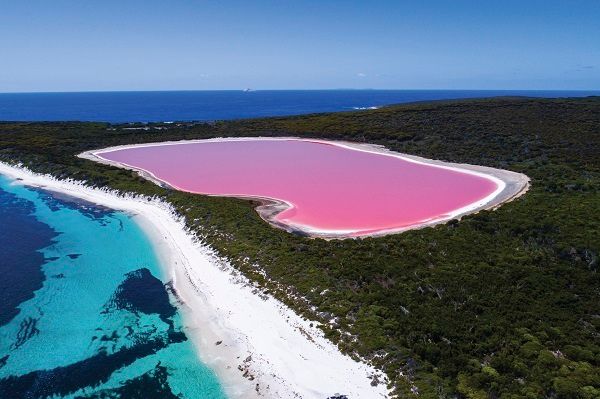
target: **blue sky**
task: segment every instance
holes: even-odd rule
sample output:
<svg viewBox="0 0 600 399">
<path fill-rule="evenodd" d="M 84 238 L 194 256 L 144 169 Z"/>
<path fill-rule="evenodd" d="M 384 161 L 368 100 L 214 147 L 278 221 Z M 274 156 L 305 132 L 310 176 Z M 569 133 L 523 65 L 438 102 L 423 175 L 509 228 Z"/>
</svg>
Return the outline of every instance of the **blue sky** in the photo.
<svg viewBox="0 0 600 399">
<path fill-rule="evenodd" d="M 595 0 L 411 1 L 204 1 L 194 0 L 136 1 L 3 0 L 0 9 L 0 92 L 44 91 L 220 89 L 254 88 L 259 89 L 375 88 L 386 89 L 600 89 L 600 1 Z"/>
</svg>

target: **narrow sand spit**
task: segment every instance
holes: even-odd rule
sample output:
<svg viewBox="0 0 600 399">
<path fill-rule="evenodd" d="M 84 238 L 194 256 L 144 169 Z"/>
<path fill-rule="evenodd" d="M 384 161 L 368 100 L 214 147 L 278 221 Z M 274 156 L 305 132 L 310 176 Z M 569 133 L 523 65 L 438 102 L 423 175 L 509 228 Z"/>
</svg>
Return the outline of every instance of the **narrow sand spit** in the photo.
<svg viewBox="0 0 600 399">
<path fill-rule="evenodd" d="M 260 216 L 273 226 L 292 232 L 298 232 L 313 237 L 319 237 L 328 239 L 337 238 L 347 238 L 373 236 L 380 236 L 444 223 L 452 219 L 459 219 L 464 215 L 487 209 L 495 209 L 501 205 L 514 199 L 526 192 L 529 187 L 529 179 L 526 175 L 510 171 L 481 166 L 451 163 L 398 153 L 389 150 L 382 146 L 338 141 L 330 141 L 315 139 L 304 139 L 292 137 L 256 137 L 254 138 L 219 138 L 203 140 L 176 141 L 119 146 L 84 152 L 79 157 L 110 165 L 135 171 L 142 176 L 161 186 L 186 191 L 177 187 L 173 187 L 167 182 L 158 178 L 149 171 L 126 164 L 110 160 L 102 156 L 102 153 L 131 148 L 186 144 L 231 141 L 282 140 L 295 140 L 329 144 L 355 151 L 377 154 L 384 156 L 397 158 L 413 163 L 433 166 L 439 168 L 477 176 L 490 180 L 497 186 L 496 190 L 486 197 L 455 210 L 445 215 L 422 221 L 411 226 L 384 230 L 379 230 L 366 234 L 357 235 L 355 231 L 349 230 L 320 230 L 310 226 L 285 224 L 276 218 L 277 214 L 293 206 L 281 198 L 268 198 L 242 194 L 229 196 L 257 200 L 262 204 L 256 208 Z"/>
<path fill-rule="evenodd" d="M 323 399 L 339 393 L 352 398 L 385 398 L 389 394 L 384 383 L 372 385 L 373 380 L 386 381 L 380 372 L 365 364 L 354 360 L 340 353 L 336 346 L 327 340 L 319 329 L 273 298 L 262 293 L 228 264 L 214 255 L 212 251 L 187 232 L 183 221 L 168 204 L 158 200 L 136 196 L 123 196 L 111 191 L 91 188 L 83 182 L 57 179 L 47 175 L 41 175 L 0 162 L 0 173 L 14 179 L 16 184 L 25 184 L 68 195 L 111 208 L 128 212 L 144 229 L 152 241 L 166 273 L 172 279 L 188 334 L 198 350 L 199 357 L 217 373 L 229 398 L 313 398 Z"/>
</svg>

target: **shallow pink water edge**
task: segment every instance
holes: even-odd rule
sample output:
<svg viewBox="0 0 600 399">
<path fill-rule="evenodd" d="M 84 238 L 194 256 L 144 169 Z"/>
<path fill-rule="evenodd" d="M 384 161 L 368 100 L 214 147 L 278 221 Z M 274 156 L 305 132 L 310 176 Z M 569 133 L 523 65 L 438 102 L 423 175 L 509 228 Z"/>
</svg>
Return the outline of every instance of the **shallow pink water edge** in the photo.
<svg viewBox="0 0 600 399">
<path fill-rule="evenodd" d="M 402 230 L 451 217 L 472 207 L 477 208 L 496 194 L 500 186 L 494 178 L 468 171 L 425 164 L 397 156 L 359 149 L 334 142 L 294 139 L 225 139 L 188 142 L 141 145 L 96 152 L 98 157 L 149 173 L 174 188 L 188 192 L 212 195 L 267 198 L 286 203 L 288 207 L 273 218 L 276 222 L 313 234 L 359 236 Z"/>
</svg>

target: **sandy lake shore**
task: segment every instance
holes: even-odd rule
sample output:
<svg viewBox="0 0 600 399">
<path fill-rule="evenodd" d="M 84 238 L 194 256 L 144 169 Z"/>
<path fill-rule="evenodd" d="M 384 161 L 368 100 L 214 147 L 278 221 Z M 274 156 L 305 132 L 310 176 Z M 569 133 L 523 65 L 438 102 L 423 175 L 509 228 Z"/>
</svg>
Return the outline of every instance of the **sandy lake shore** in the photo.
<svg viewBox="0 0 600 399">
<path fill-rule="evenodd" d="M 83 152 L 79 157 L 101 163 L 135 171 L 143 177 L 161 186 L 179 190 L 186 191 L 180 188 L 171 186 L 168 182 L 162 180 L 146 170 L 110 160 L 102 156 L 103 153 L 124 149 L 168 145 L 175 145 L 191 143 L 255 140 L 298 140 L 329 144 L 356 151 L 371 153 L 400 159 L 410 162 L 477 176 L 493 181 L 496 186 L 496 190 L 486 197 L 446 214 L 406 227 L 374 231 L 366 234 L 357 235 L 355 231 L 349 230 L 325 230 L 303 225 L 294 225 L 283 223 L 276 218 L 277 214 L 294 206 L 283 199 L 260 197 L 249 195 L 230 195 L 235 197 L 256 200 L 260 202 L 256 210 L 263 219 L 273 226 L 291 232 L 299 233 L 312 237 L 331 239 L 378 236 L 403 232 L 403 231 L 427 227 L 446 222 L 453 219 L 459 219 L 465 215 L 488 209 L 495 209 L 504 203 L 509 202 L 523 194 L 528 190 L 530 183 L 528 176 L 517 172 L 476 165 L 453 163 L 429 159 L 412 155 L 394 152 L 382 146 L 370 144 L 291 137 L 234 137 L 197 140 L 186 140 L 117 146 Z"/>
</svg>

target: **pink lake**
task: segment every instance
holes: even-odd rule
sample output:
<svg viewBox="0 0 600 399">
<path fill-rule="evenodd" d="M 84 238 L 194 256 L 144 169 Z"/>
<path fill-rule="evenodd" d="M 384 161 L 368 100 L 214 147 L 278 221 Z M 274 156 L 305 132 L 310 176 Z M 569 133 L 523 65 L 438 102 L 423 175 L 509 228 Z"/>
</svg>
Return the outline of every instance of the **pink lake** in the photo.
<svg viewBox="0 0 600 399">
<path fill-rule="evenodd" d="M 240 139 L 156 144 L 94 152 L 97 157 L 150 173 L 173 188 L 188 192 L 213 195 L 268 198 L 287 203 L 289 207 L 272 217 L 273 222 L 319 235 L 337 235 L 358 236 L 405 229 L 450 218 L 471 208 L 477 208 L 492 198 L 499 190 L 498 181 L 484 175 L 458 169 L 446 168 L 418 162 L 389 153 L 378 153 L 333 142 L 296 139 Z"/>
</svg>

